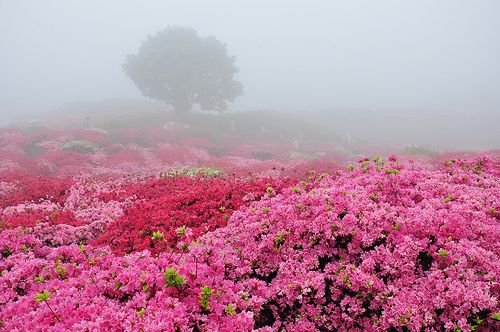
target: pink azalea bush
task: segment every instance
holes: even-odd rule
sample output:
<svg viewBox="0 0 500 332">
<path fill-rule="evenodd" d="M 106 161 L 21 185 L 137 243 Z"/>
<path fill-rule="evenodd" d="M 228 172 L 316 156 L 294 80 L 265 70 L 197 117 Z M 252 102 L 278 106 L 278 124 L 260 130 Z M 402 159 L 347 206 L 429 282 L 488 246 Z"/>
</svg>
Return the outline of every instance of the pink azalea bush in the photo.
<svg viewBox="0 0 500 332">
<path fill-rule="evenodd" d="M 429 172 L 410 165 L 404 167 L 393 160 L 389 163 L 362 161 L 351 172 L 321 179 L 292 188 L 281 196 L 260 202 L 233 215 L 231 223 L 206 237 L 209 242 L 223 241 L 224 250 L 214 250 L 225 260 L 232 278 L 240 279 L 244 276 L 266 281 L 266 301 L 256 318 L 256 326 L 270 325 L 275 329 L 323 330 L 454 329 L 469 330 L 474 327 L 495 329 L 498 309 L 498 240 L 499 236 L 498 219 L 499 191 L 498 178 L 492 175 L 497 165 L 485 158 L 469 162 L 457 162 L 438 172 Z"/>
<path fill-rule="evenodd" d="M 330 175 L 313 175 L 275 195 L 267 195 L 234 212 L 226 225 L 196 237 L 189 227 L 176 227 L 177 247 L 154 255 L 148 250 L 133 252 L 125 256 L 117 256 L 107 247 L 47 242 L 36 235 L 44 229 L 16 228 L 0 232 L 0 320 L 2 330 L 187 331 L 273 331 L 286 330 L 309 331 L 469 331 L 473 330 L 494 331 L 499 329 L 499 227 L 500 192 L 498 160 L 483 157 L 466 160 L 445 160 L 437 169 L 391 157 L 386 162 L 380 158 L 362 160 Z M 137 197 L 112 181 L 82 181 L 71 187 L 62 205 L 73 212 L 76 220 L 99 223 L 103 229 L 118 219 Z"/>
</svg>

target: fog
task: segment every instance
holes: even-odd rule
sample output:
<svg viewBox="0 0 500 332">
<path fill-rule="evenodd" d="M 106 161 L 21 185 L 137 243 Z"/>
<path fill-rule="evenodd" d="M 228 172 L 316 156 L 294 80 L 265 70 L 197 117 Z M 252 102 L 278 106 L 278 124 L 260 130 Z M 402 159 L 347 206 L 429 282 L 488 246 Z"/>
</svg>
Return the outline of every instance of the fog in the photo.
<svg viewBox="0 0 500 332">
<path fill-rule="evenodd" d="M 138 89 L 124 73 L 121 66 L 127 55 L 136 53 L 141 41 L 168 26 L 190 26 L 201 36 L 213 36 L 227 44 L 228 54 L 236 56 L 237 78 L 244 85 L 244 94 L 229 106 L 229 111 L 270 110 L 300 114 L 306 113 L 324 123 L 324 114 L 337 115 L 331 128 L 341 136 L 349 134 L 368 140 L 383 136 L 379 143 L 385 144 L 406 133 L 404 128 L 414 128 L 400 143 L 433 145 L 433 139 L 448 140 L 444 147 L 463 148 L 473 147 L 500 148 L 500 138 L 495 125 L 500 118 L 500 2 L 493 0 L 399 1 L 395 0 L 305 1 L 122 1 L 62 1 L 50 0 L 38 1 L 0 0 L 0 123 L 4 124 L 20 118 L 39 116 L 73 102 L 91 102 L 114 99 L 124 100 L 143 99 Z M 377 128 L 370 132 L 375 120 Z M 394 135 L 384 136 L 384 130 Z"/>
</svg>

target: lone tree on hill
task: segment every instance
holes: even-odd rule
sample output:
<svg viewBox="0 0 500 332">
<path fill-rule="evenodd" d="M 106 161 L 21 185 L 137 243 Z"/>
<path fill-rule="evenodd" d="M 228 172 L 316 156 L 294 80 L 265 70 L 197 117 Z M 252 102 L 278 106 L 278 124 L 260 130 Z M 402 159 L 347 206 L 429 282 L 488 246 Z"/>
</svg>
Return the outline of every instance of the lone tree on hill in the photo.
<svg viewBox="0 0 500 332">
<path fill-rule="evenodd" d="M 193 28 L 169 27 L 142 42 L 137 55 L 128 55 L 127 60 L 122 66 L 125 72 L 137 86 L 144 96 L 158 100 L 172 106 L 177 116 L 181 117 L 190 111 L 194 103 L 198 104 L 202 110 L 211 111 L 224 111 L 227 107 L 227 102 L 232 101 L 244 91 L 240 82 L 233 79 L 233 75 L 239 70 L 235 65 L 235 57 L 227 54 L 225 45 L 214 37 L 201 38 Z"/>
</svg>

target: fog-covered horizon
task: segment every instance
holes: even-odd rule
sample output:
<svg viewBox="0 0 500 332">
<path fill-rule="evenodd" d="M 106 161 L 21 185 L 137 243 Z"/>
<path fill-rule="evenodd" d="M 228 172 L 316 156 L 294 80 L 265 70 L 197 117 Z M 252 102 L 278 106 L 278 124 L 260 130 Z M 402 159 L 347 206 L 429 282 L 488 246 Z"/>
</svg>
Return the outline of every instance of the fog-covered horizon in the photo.
<svg viewBox="0 0 500 332">
<path fill-rule="evenodd" d="M 239 72 L 237 76 L 244 86 L 244 94 L 229 106 L 230 110 L 264 109 L 299 111 L 344 109 L 401 112 L 449 112 L 450 116 L 461 114 L 498 114 L 500 110 L 500 35 L 500 2 L 491 0 L 415 1 L 271 1 L 236 2 L 227 0 L 205 1 L 19 1 L 1 0 L 0 8 L 0 119 L 14 119 L 26 114 L 41 114 L 72 102 L 143 98 L 134 84 L 124 73 L 121 66 L 128 54 L 135 54 L 142 40 L 168 26 L 191 26 L 202 36 L 214 36 L 227 44 L 228 53 L 235 56 Z"/>
</svg>

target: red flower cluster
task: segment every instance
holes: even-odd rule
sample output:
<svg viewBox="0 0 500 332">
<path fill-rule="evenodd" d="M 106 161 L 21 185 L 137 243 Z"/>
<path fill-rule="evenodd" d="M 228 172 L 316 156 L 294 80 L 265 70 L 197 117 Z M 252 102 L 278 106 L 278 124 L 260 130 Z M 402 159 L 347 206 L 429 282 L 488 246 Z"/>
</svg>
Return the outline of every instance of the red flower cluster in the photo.
<svg viewBox="0 0 500 332">
<path fill-rule="evenodd" d="M 81 226 L 86 223 L 77 221 L 74 214 L 71 210 L 65 209 L 61 210 L 44 211 L 40 210 L 27 212 L 21 211 L 17 213 L 0 215 L 0 229 L 9 229 L 20 226 L 21 227 L 32 227 L 42 223 L 47 226 L 56 225 L 62 225 Z"/>
<path fill-rule="evenodd" d="M 12 185 L 14 189 L 0 195 L 0 208 L 3 208 L 27 202 L 37 202 L 41 200 L 50 200 L 51 202 L 60 204 L 67 198 L 67 190 L 70 188 L 74 181 L 68 178 L 59 178 L 47 176 L 28 175 L 18 172 L 7 172 L 0 175 L 0 182 L 8 183 Z"/>
<path fill-rule="evenodd" d="M 279 193 L 285 187 L 292 185 L 296 181 L 289 178 L 277 180 L 272 178 L 245 181 L 232 179 L 196 177 L 176 177 L 174 178 L 152 179 L 144 183 L 127 184 L 125 189 L 100 196 L 101 200 L 121 200 L 134 194 L 137 198 L 134 204 L 95 241 L 95 245 L 109 245 L 115 253 L 122 254 L 148 249 L 153 252 L 157 253 L 176 246 L 183 234 L 175 230 L 181 227 L 185 226 L 191 228 L 195 238 L 207 232 L 226 225 L 229 218 L 234 211 L 266 195 L 270 196 Z"/>
</svg>

